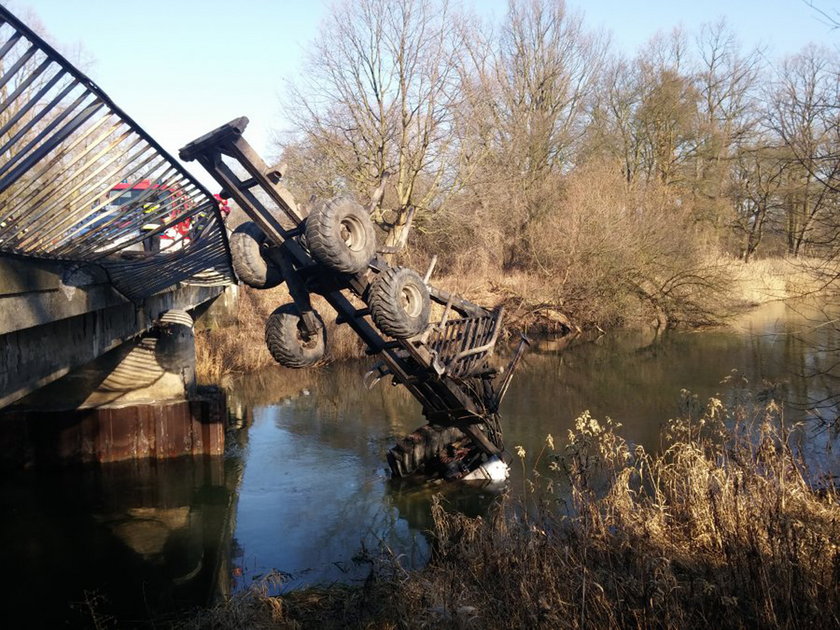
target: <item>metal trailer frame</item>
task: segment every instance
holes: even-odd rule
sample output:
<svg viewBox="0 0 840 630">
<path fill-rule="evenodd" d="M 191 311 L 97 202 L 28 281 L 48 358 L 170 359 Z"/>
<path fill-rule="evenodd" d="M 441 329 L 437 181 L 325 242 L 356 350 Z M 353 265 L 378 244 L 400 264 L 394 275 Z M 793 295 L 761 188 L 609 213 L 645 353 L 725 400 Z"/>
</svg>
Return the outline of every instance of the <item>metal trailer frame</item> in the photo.
<svg viewBox="0 0 840 630">
<path fill-rule="evenodd" d="M 222 196 L 232 198 L 266 235 L 269 259 L 280 268 L 307 332 L 314 334 L 319 326 L 309 298 L 310 293 L 321 294 L 338 313 L 337 323 L 347 323 L 365 343 L 369 355 L 381 355 L 382 359 L 364 378 L 365 385 L 371 387 L 383 377 L 391 376 L 394 384 L 404 385 L 422 405 L 424 415 L 430 424 L 445 427 L 458 427 L 486 456 L 499 455 L 504 449 L 497 410 L 523 349 L 522 343 L 500 383 L 496 383 L 501 372 L 492 368 L 487 359 L 492 354 L 500 333 L 503 314 L 502 309 L 491 311 L 428 284 L 431 266 L 424 279 L 431 299 L 446 307 L 441 320 L 418 335 L 407 339 L 387 339 L 369 319 L 369 308 L 356 308 L 349 298 L 350 294 L 367 303 L 370 286 L 376 275 L 392 268 L 378 253 L 392 251 L 382 247 L 364 271 L 352 275 L 338 273 L 317 262 L 302 242 L 307 214 L 280 183 L 283 173 L 268 166 L 242 136 L 249 120 L 241 116 L 188 144 L 178 152 L 183 161 L 197 160 L 223 188 Z M 243 168 L 248 177 L 241 178 L 229 164 L 230 159 Z M 274 208 L 269 207 L 256 193 L 256 189 L 263 191 Z M 395 474 L 401 474 L 391 463 Z"/>
</svg>

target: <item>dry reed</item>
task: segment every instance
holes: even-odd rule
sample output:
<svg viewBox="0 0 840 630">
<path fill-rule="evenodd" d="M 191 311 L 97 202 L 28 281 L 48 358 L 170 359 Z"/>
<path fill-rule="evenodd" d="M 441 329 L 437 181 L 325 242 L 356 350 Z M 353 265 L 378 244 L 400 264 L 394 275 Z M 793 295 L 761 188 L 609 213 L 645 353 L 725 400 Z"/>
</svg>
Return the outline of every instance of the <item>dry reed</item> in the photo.
<svg viewBox="0 0 840 630">
<path fill-rule="evenodd" d="M 215 622 L 193 627 L 366 628 L 823 628 L 840 626 L 840 518 L 837 489 L 826 483 L 817 489 L 789 442 L 777 403 L 754 404 L 747 399 L 727 407 L 715 398 L 703 407 L 688 397 L 685 416 L 666 425 L 662 453 L 652 454 L 626 443 L 611 421 L 600 422 L 583 413 L 563 448 L 556 450 L 551 435 L 535 459 L 518 448 L 520 465 L 527 471 L 523 501 L 505 500 L 488 518 L 471 518 L 448 512 L 439 501 L 434 503 L 433 554 L 425 569 L 407 573 L 393 559 L 380 564 L 363 587 L 312 590 L 277 597 L 245 596 L 257 616 L 243 625 L 234 620 L 241 603 L 229 602 L 215 612 Z"/>
</svg>

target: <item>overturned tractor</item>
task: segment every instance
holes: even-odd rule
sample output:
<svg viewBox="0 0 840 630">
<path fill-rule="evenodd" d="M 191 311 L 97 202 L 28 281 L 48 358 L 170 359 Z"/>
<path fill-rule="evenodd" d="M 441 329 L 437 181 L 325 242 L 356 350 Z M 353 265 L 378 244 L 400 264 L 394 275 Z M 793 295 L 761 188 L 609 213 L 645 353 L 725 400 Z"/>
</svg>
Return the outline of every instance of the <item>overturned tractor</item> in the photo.
<svg viewBox="0 0 840 630">
<path fill-rule="evenodd" d="M 376 234 L 368 210 L 345 196 L 321 203 L 306 214 L 280 182 L 283 173 L 268 167 L 241 135 L 249 122 L 243 116 L 182 147 L 179 155 L 185 161 L 197 160 L 223 188 L 222 197 L 234 199 L 252 220 L 239 226 L 230 238 L 234 267 L 240 279 L 251 287 L 270 288 L 285 281 L 293 301 L 274 310 L 266 324 L 266 344 L 274 359 L 283 366 L 298 368 L 314 365 L 323 357 L 326 341 L 324 321 L 311 305 L 310 294 L 322 295 L 338 314 L 338 323 L 349 325 L 367 346 L 367 353 L 382 358 L 363 378 L 369 388 L 384 377 L 407 388 L 421 404 L 428 424 L 402 439 L 387 454 L 393 476 L 403 477 L 419 472 L 451 479 L 499 476 L 498 458 L 504 450 L 498 409 L 524 348 L 522 342 L 505 370 L 494 369 L 489 361 L 501 332 L 502 309 L 491 311 L 430 285 L 434 262 L 423 276 L 409 268 L 391 265 L 381 256 L 394 248 L 377 247 Z M 439 320 L 430 321 L 432 301 L 444 307 Z M 248 174 L 243 180 L 229 163 L 238 164 Z"/>
</svg>

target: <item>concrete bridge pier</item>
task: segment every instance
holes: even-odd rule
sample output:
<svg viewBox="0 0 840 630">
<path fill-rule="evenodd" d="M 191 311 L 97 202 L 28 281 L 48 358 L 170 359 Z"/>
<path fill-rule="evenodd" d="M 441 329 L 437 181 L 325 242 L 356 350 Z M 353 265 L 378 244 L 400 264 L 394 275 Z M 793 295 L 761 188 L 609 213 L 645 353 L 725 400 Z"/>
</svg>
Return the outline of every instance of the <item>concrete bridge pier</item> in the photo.
<svg viewBox="0 0 840 630">
<path fill-rule="evenodd" d="M 165 312 L 151 331 L 143 335 L 137 343 L 133 345 L 114 367 L 106 367 L 107 373 L 80 406 L 87 407 L 133 403 L 147 403 L 164 400 L 186 400 L 195 394 L 195 353 L 192 316 L 186 311 L 176 309 Z M 80 378 L 95 379 L 101 375 L 102 369 L 80 373 Z"/>
<path fill-rule="evenodd" d="M 0 450 L 7 465 L 26 466 L 53 464 L 108 462 L 147 458 L 161 459 L 189 455 L 219 455 L 223 452 L 226 415 L 224 394 L 216 388 L 197 388 L 195 381 L 195 354 L 192 316 L 185 310 L 173 309 L 163 313 L 150 331 L 122 345 L 22 399 L 0 416 Z"/>
</svg>

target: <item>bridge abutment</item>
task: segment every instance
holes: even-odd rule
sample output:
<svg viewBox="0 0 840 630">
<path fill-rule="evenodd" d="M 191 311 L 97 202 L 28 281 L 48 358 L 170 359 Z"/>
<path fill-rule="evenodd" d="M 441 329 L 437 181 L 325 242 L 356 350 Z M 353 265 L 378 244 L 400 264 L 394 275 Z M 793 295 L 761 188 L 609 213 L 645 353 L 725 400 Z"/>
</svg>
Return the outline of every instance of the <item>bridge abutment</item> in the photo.
<svg viewBox="0 0 840 630">
<path fill-rule="evenodd" d="M 226 407 L 223 393 L 216 388 L 197 388 L 195 381 L 195 354 L 192 316 L 185 310 L 173 309 L 164 313 L 150 331 L 72 372 L 23 399 L 0 416 L 0 449 L 5 464 L 20 467 L 76 463 L 101 463 L 144 458 L 162 459 L 182 456 L 221 455 L 224 449 Z"/>
</svg>

